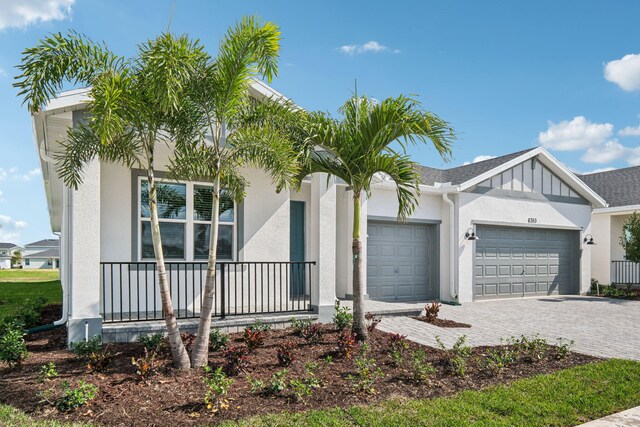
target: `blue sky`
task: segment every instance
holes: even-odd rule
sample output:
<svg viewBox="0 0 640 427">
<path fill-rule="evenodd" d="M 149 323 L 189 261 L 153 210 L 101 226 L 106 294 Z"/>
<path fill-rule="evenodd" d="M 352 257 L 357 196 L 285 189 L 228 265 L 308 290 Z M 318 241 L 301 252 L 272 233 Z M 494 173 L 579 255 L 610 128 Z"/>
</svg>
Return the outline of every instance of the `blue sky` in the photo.
<svg viewBox="0 0 640 427">
<path fill-rule="evenodd" d="M 225 29 L 244 14 L 256 14 L 280 25 L 283 35 L 280 74 L 273 86 L 306 108 L 334 112 L 351 93 L 357 78 L 359 92 L 379 99 L 401 93 L 418 95 L 425 107 L 451 122 L 461 137 L 454 150 L 453 166 L 488 156 L 497 156 L 542 144 L 574 170 L 581 172 L 640 165 L 640 1 L 537 1 L 525 2 L 471 1 L 275 1 L 177 1 L 170 30 L 199 38 L 212 53 Z M 29 116 L 11 85 L 22 52 L 48 33 L 73 29 L 105 43 L 113 50 L 124 55 L 135 55 L 136 45 L 166 29 L 174 0 L 119 1 L 111 0 L 0 0 L 0 225 L 0 239 L 24 243 L 51 236 L 44 192 L 33 141 Z M 411 151 L 416 161 L 435 167 L 444 166 L 432 150 L 422 146 Z"/>
</svg>

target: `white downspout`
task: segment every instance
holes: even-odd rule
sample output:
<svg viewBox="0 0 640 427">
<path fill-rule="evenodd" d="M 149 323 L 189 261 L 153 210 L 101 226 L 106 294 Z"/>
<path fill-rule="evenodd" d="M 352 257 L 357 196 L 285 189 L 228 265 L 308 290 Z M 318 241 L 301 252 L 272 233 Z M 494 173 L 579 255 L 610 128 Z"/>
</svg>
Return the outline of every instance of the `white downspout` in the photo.
<svg viewBox="0 0 640 427">
<path fill-rule="evenodd" d="M 455 285 L 455 261 L 456 257 L 455 252 L 455 229 L 454 225 L 455 221 L 455 205 L 453 201 L 448 197 L 448 193 L 444 192 L 442 194 L 444 202 L 449 205 L 449 245 L 450 243 L 449 270 L 450 294 L 452 300 L 457 301 L 458 296 L 456 292 Z"/>
</svg>

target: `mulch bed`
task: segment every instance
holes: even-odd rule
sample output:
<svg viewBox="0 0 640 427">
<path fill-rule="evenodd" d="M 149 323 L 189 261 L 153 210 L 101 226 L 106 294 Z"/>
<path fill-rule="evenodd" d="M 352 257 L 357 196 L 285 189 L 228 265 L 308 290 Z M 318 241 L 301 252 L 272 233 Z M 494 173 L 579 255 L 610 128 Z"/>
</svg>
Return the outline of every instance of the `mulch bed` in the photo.
<svg viewBox="0 0 640 427">
<path fill-rule="evenodd" d="M 391 360 L 389 352 L 392 335 L 376 330 L 370 335 L 368 356 L 373 357 L 385 376 L 375 384 L 376 394 L 356 392 L 348 376 L 356 373 L 354 359 L 341 358 L 336 352 L 337 332 L 332 325 L 322 325 L 320 341 L 311 345 L 292 333 L 292 329 L 269 331 L 264 344 L 248 357 L 250 364 L 246 372 L 234 377 L 234 383 L 229 390 L 229 409 L 217 415 L 208 412 L 203 403 L 205 392 L 200 369 L 181 372 L 172 369 L 168 354 L 161 354 L 162 368 L 145 383 L 138 380 L 130 358 L 142 355 L 142 346 L 137 343 L 109 345 L 109 349 L 117 355 L 103 373 L 92 373 L 65 348 L 65 329 L 54 330 L 28 336 L 29 357 L 20 370 L 0 365 L 0 402 L 16 407 L 37 419 L 50 419 L 91 422 L 99 425 L 120 426 L 180 426 L 212 423 L 224 419 L 238 419 L 260 414 L 368 404 L 391 398 L 431 398 L 451 395 L 463 390 L 476 389 L 593 362 L 600 359 L 571 352 L 564 358 L 558 357 L 553 346 L 546 358 L 533 364 L 522 361 L 510 365 L 495 377 L 482 368 L 482 361 L 491 347 L 474 347 L 465 377 L 458 377 L 447 371 L 443 351 L 409 342 L 410 351 L 422 349 L 437 371 L 428 384 L 417 384 L 411 380 L 408 369 L 396 367 Z M 317 376 L 322 383 L 305 402 L 295 402 L 288 390 L 277 396 L 257 395 L 251 392 L 248 376 L 268 382 L 271 375 L 282 369 L 277 363 L 276 346 L 286 341 L 294 343 L 295 360 L 287 369 L 287 379 L 301 378 L 305 376 L 305 362 L 318 362 Z M 81 379 L 97 386 L 99 391 L 95 400 L 73 412 L 64 414 L 41 400 L 36 394 L 51 388 L 59 390 L 61 381 L 67 380 L 74 384 Z M 40 383 L 37 378 L 41 365 L 54 362 L 61 377 Z M 211 352 L 209 362 L 214 367 L 223 363 L 221 352 Z M 243 345 L 240 334 L 232 334 L 229 345 Z M 328 355 L 333 357 L 333 363 L 325 362 Z"/>
<path fill-rule="evenodd" d="M 458 322 L 448 319 L 444 319 L 438 318 L 432 319 L 425 316 L 417 316 L 412 318 L 414 319 L 440 327 L 447 328 L 471 328 L 471 325 L 469 324 Z"/>
</svg>

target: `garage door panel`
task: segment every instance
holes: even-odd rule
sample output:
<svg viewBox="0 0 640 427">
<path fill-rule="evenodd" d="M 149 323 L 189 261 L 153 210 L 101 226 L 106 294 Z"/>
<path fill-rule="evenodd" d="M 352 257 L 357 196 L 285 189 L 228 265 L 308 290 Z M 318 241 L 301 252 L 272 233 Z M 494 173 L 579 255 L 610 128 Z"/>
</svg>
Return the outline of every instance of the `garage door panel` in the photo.
<svg viewBox="0 0 640 427">
<path fill-rule="evenodd" d="M 515 297 L 529 295 L 565 294 L 575 292 L 572 283 L 573 266 L 578 265 L 579 260 L 577 251 L 572 251 L 572 243 L 576 238 L 576 232 L 556 230 L 482 226 L 477 226 L 476 231 L 480 239 L 475 242 L 474 291 L 474 299 Z"/>
<path fill-rule="evenodd" d="M 432 283 L 437 279 L 434 275 L 438 268 L 437 263 L 438 259 L 432 252 L 437 242 L 432 241 L 437 235 L 435 225 L 385 223 L 369 221 L 367 232 L 368 236 L 367 245 L 367 264 L 376 268 L 367 268 L 367 291 L 371 299 L 390 300 L 414 300 L 437 299 L 439 285 Z M 369 230 L 376 230 L 372 234 Z"/>
</svg>

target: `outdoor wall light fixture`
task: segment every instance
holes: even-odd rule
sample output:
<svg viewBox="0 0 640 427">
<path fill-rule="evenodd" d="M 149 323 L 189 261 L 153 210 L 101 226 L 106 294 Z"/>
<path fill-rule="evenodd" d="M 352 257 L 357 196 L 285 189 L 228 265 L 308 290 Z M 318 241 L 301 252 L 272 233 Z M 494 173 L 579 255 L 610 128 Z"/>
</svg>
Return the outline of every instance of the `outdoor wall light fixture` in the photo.
<svg viewBox="0 0 640 427">
<path fill-rule="evenodd" d="M 597 243 L 595 243 L 593 238 L 591 234 L 588 234 L 584 237 L 583 242 L 584 244 L 589 245 L 594 245 Z"/>
<path fill-rule="evenodd" d="M 465 235 L 465 239 L 468 240 L 479 240 L 479 238 L 475 233 L 473 229 L 474 228 L 470 228 L 466 231 Z"/>
</svg>

